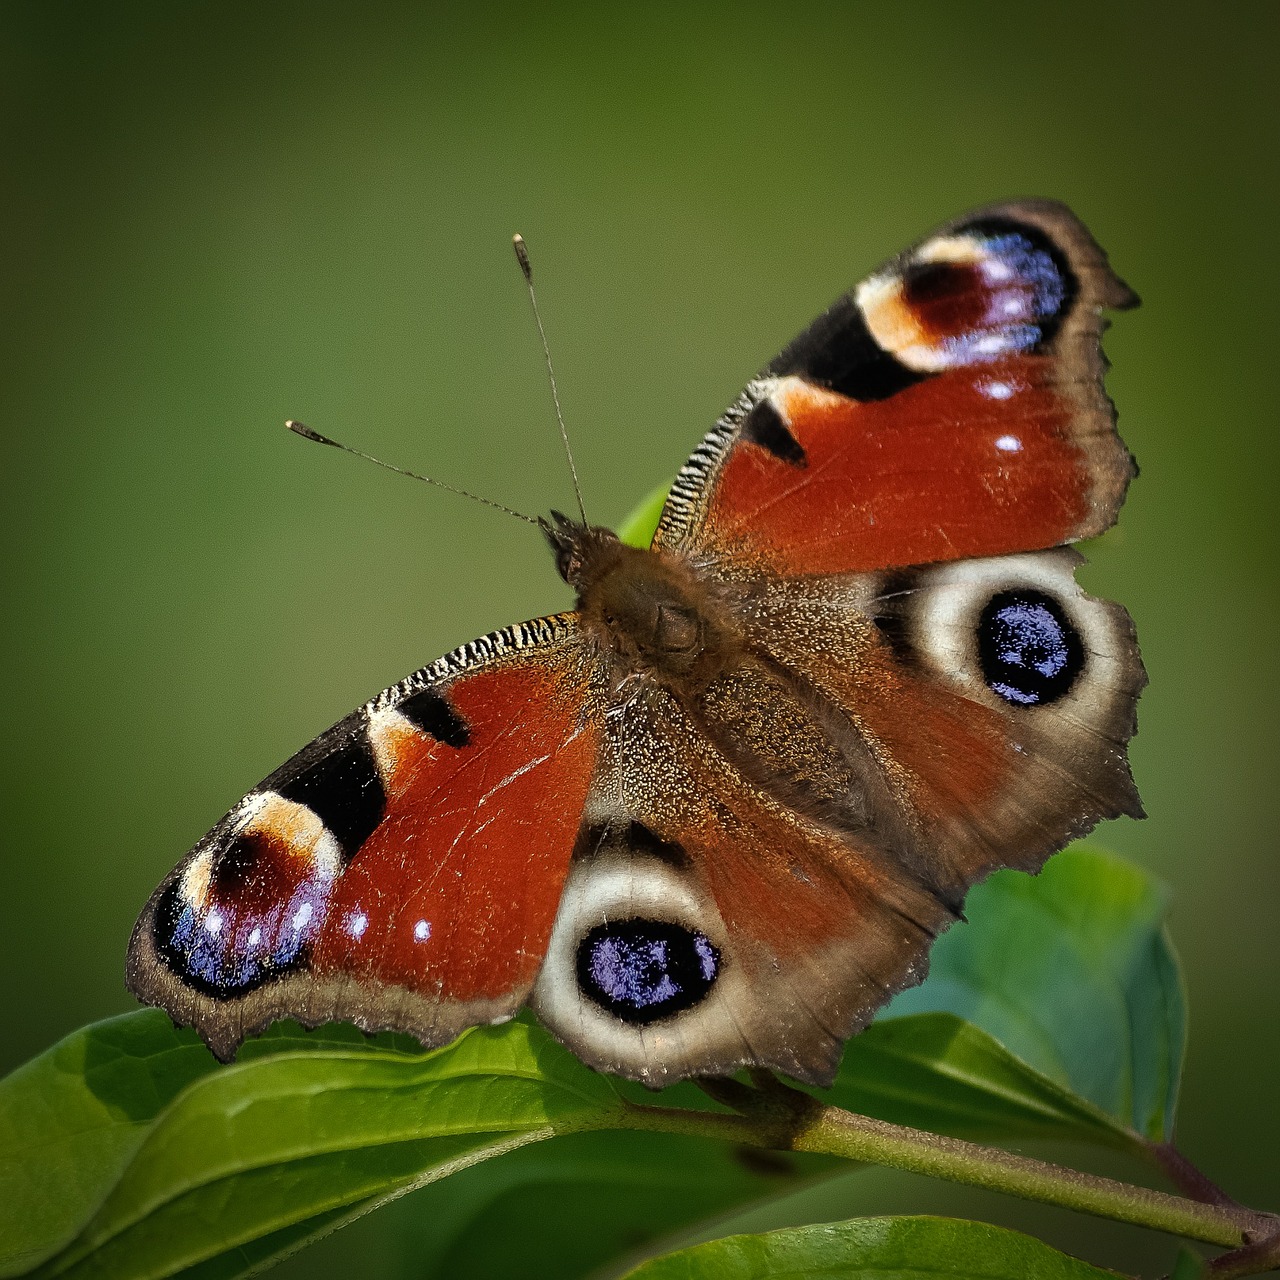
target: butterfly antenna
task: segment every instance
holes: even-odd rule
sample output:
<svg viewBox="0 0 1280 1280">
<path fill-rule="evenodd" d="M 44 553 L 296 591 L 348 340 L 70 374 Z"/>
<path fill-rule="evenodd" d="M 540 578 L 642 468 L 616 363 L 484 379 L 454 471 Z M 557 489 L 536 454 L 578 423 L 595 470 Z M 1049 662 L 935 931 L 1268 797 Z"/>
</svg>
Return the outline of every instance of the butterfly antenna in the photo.
<svg viewBox="0 0 1280 1280">
<path fill-rule="evenodd" d="M 588 523 L 577 471 L 571 449 L 558 395 L 557 385 L 548 344 L 536 297 L 527 245 L 520 234 L 514 234 L 513 239 L 513 248 L 527 286 L 534 316 L 544 353 L 555 411 L 562 441 L 571 474 L 576 497 L 583 525 Z"/>
<path fill-rule="evenodd" d="M 504 505 L 436 479 L 401 468 L 354 448 L 336 441 L 294 420 L 288 420 L 285 425 L 291 431 L 305 439 L 335 448 L 361 458 L 390 471 L 415 479 L 475 501 L 539 527 L 539 520 Z"/>
</svg>

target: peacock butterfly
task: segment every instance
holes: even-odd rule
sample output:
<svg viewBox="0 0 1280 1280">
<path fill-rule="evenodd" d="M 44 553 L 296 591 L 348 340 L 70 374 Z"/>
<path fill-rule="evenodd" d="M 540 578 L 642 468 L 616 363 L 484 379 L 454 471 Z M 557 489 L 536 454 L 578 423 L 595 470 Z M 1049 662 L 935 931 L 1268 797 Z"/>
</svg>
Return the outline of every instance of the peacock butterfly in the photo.
<svg viewBox="0 0 1280 1280">
<path fill-rule="evenodd" d="M 276 1017 L 404 1031 L 433 1047 L 476 1024 L 506 1021 L 527 1001 L 550 1030 L 589 1065 L 655 1086 L 755 1064 L 819 1085 L 831 1082 L 843 1044 L 895 993 L 925 977 L 930 943 L 958 917 L 968 888 L 1001 866 L 1030 870 L 1105 817 L 1142 814 L 1125 753 L 1145 675 L 1127 612 L 1078 588 L 1072 544 L 1112 526 L 1134 470 L 1102 386 L 1101 310 L 1136 304 L 1084 226 L 1059 203 L 1024 201 L 983 208 L 941 228 L 842 297 L 749 384 L 678 472 L 648 551 L 557 513 L 540 523 L 578 607 L 476 639 L 382 692 L 299 752 L 236 805 L 158 887 L 136 925 L 127 959 L 130 990 L 196 1030 L 222 1060 Z"/>
</svg>

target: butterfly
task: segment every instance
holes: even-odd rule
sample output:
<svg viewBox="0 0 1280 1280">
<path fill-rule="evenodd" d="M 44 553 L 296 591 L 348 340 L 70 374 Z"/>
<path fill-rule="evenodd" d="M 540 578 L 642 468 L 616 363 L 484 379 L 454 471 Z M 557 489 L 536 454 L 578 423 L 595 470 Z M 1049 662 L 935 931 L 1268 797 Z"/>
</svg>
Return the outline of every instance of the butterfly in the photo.
<svg viewBox="0 0 1280 1280">
<path fill-rule="evenodd" d="M 1126 756 L 1145 676 L 1129 614 L 1077 586 L 1074 544 L 1112 526 L 1135 469 L 1102 386 L 1101 312 L 1137 304 L 1085 227 L 1060 203 L 1022 200 L 983 208 L 940 228 L 849 291 L 751 381 L 678 472 L 648 550 L 557 512 L 540 523 L 577 608 L 478 638 L 386 689 L 312 742 L 240 800 L 156 889 L 134 929 L 126 965 L 129 989 L 197 1032 L 221 1060 L 277 1017 L 396 1030 L 438 1047 L 475 1025 L 505 1022 L 526 1006 L 587 1065 L 655 1086 L 757 1065 L 821 1086 L 833 1080 L 844 1042 L 899 990 L 924 979 L 931 942 L 960 917 L 967 889 L 1001 867 L 1031 870 L 1103 818 L 1143 815 Z"/>
</svg>

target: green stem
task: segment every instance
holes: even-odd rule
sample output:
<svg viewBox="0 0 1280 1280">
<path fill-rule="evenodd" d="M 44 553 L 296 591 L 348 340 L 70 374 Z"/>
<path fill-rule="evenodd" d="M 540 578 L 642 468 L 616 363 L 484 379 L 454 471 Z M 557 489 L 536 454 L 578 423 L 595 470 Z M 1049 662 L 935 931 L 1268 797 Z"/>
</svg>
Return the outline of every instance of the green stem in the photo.
<svg viewBox="0 0 1280 1280">
<path fill-rule="evenodd" d="M 1265 1216 L 1248 1211 L 1201 1203 L 976 1144 L 883 1122 L 825 1106 L 795 1137 L 792 1149 L 823 1152 L 929 1175 L 1228 1247 L 1245 1243 L 1248 1231 L 1267 1228 Z"/>
<path fill-rule="evenodd" d="M 820 1104 L 806 1095 L 793 1095 L 806 1101 L 787 1108 L 779 1105 L 777 1096 L 765 1098 L 741 1115 L 635 1106 L 628 1109 L 628 1127 L 660 1129 L 750 1145 L 834 1155 L 857 1161 L 891 1167 L 1045 1203 L 1230 1248 L 1273 1238 L 1280 1226 L 1277 1218 L 1247 1209 L 1195 1201 L 1009 1153 L 1003 1150 L 897 1125 Z"/>
</svg>

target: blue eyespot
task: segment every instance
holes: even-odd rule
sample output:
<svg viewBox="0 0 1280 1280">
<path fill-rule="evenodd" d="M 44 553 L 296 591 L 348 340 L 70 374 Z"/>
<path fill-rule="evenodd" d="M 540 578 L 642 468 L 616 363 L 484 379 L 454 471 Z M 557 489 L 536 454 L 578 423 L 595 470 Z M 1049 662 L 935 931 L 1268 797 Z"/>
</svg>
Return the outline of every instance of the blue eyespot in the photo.
<svg viewBox="0 0 1280 1280">
<path fill-rule="evenodd" d="M 175 879 L 162 896 L 155 913 L 153 935 L 156 948 L 171 970 L 187 985 L 218 1000 L 241 996 L 303 964 L 325 918 L 329 881 L 317 876 L 295 877 L 290 885 L 277 875 L 272 886 L 281 892 L 276 901 L 261 893 L 264 877 L 270 884 L 270 847 L 251 837 L 241 836 L 232 839 L 217 855 L 209 888 L 195 902 L 184 895 L 181 879 Z"/>
<path fill-rule="evenodd" d="M 654 1022 L 698 1004 L 707 994 L 719 975 L 721 955 L 704 934 L 667 921 L 633 919 L 604 923 L 593 928 L 580 943 L 577 954 L 577 977 L 581 990 L 597 1004 L 627 1022 L 638 1026 Z"/>
<path fill-rule="evenodd" d="M 1044 705 L 1055 701 L 1071 690 L 1084 665 L 1084 649 L 1078 633 L 1055 600 L 1034 590 L 1016 590 L 996 594 L 983 609 L 977 628 L 978 651 L 984 679 L 989 688 L 1008 703 L 1021 706 Z"/>
<path fill-rule="evenodd" d="M 1037 246 L 1022 232 L 1007 232 L 986 240 L 983 247 L 999 265 L 998 296 L 1002 296 L 1014 287 L 1028 292 L 1031 313 L 1026 320 L 1042 320 L 1056 315 L 1066 299 L 1067 291 L 1062 275 L 1049 252 Z"/>
</svg>

